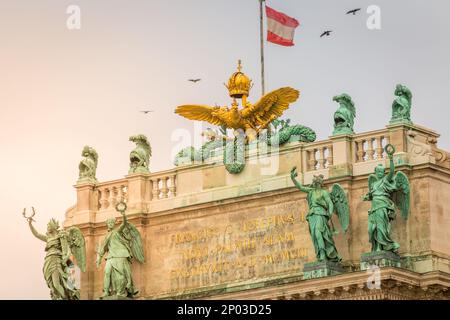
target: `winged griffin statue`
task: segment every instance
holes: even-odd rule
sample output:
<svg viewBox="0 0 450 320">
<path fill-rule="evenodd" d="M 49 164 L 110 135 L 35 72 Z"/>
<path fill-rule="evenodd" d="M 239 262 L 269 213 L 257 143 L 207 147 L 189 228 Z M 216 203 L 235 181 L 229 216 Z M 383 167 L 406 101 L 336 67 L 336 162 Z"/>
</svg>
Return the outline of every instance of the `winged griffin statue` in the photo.
<svg viewBox="0 0 450 320">
<path fill-rule="evenodd" d="M 371 251 L 386 251 L 397 252 L 399 248 L 399 244 L 391 239 L 391 221 L 395 219 L 396 212 L 395 207 L 399 208 L 401 214 L 404 219 L 408 218 L 410 210 L 410 184 L 406 175 L 400 171 L 395 174 L 395 167 L 393 157 L 395 150 L 394 146 L 389 144 L 385 146 L 385 150 L 389 158 L 390 163 L 389 172 L 385 175 L 385 167 L 381 164 L 375 167 L 375 173 L 370 175 L 368 181 L 369 191 L 364 198 L 365 201 L 371 201 L 371 207 L 369 211 L 368 222 L 368 226 L 369 240 L 372 246 Z"/>
<path fill-rule="evenodd" d="M 127 298 L 131 298 L 138 293 L 134 286 L 132 275 L 131 264 L 133 257 L 140 263 L 145 263 L 142 240 L 139 232 L 134 225 L 128 222 L 125 214 L 126 206 L 125 202 L 121 202 L 116 205 L 116 210 L 120 212 L 122 216 L 122 223 L 118 228 L 114 228 L 116 222 L 114 218 L 109 219 L 106 221 L 108 232 L 103 242 L 97 250 L 97 258 L 96 263 L 98 268 L 102 260 L 106 255 L 106 263 L 104 271 L 104 282 L 102 299 L 110 297 Z"/>
<path fill-rule="evenodd" d="M 32 233 L 38 239 L 47 243 L 45 249 L 46 253 L 43 270 L 44 277 L 49 288 L 52 300 L 78 300 L 80 297 L 79 288 L 75 287 L 73 281 L 69 275 L 69 269 L 73 267 L 74 259 L 83 273 L 86 269 L 86 257 L 85 240 L 81 231 L 76 227 L 71 227 L 67 229 L 60 229 L 59 222 L 52 218 L 47 225 L 47 231 L 45 235 L 38 232 L 33 225 L 35 211 L 33 207 L 31 216 L 26 216 L 26 208 L 23 212 L 23 215 L 27 220 Z"/>
<path fill-rule="evenodd" d="M 241 71 L 241 63 L 239 59 L 238 66 L 238 71 L 231 76 L 226 87 L 229 91 L 229 95 L 233 100 L 230 108 L 226 106 L 217 106 L 213 107 L 205 105 L 181 105 L 176 108 L 175 113 L 191 120 L 205 121 L 218 126 L 236 130 L 242 129 L 246 133 L 249 140 L 253 140 L 260 131 L 268 127 L 272 121 L 276 119 L 282 115 L 284 111 L 288 109 L 290 104 L 296 101 L 299 96 L 299 91 L 289 87 L 284 87 L 273 91 L 263 96 L 255 105 L 247 101 L 252 84 L 250 79 Z M 238 105 L 237 99 L 241 99 L 241 110 Z"/>
<path fill-rule="evenodd" d="M 309 225 L 309 229 L 315 250 L 317 262 L 325 261 L 340 262 L 341 258 L 338 253 L 333 239 L 334 227 L 331 219 L 334 212 L 338 217 L 339 221 L 344 232 L 348 229 L 349 223 L 349 206 L 347 197 L 343 188 L 338 184 L 333 184 L 331 192 L 324 188 L 324 179 L 323 175 L 314 176 L 311 186 L 304 186 L 296 179 L 297 175 L 296 166 L 291 171 L 291 178 L 295 186 L 301 191 L 307 193 L 307 199 L 309 210 L 306 218 Z"/>
</svg>

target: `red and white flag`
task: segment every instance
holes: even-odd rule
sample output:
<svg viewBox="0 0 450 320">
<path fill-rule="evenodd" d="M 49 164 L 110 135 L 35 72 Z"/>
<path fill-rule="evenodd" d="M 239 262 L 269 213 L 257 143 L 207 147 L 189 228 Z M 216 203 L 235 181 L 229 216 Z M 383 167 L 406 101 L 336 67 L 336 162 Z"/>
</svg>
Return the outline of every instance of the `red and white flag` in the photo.
<svg viewBox="0 0 450 320">
<path fill-rule="evenodd" d="M 292 46 L 294 45 L 293 41 L 295 29 L 299 26 L 299 22 L 294 18 L 288 16 L 271 8 L 266 5 L 267 29 L 267 41 L 284 46 Z"/>
</svg>

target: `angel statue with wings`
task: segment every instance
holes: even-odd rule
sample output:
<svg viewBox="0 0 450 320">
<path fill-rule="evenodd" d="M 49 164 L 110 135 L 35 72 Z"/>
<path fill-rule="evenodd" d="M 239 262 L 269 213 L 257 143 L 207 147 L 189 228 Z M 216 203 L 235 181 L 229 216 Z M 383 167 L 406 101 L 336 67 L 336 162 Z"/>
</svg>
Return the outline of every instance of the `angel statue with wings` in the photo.
<svg viewBox="0 0 450 320">
<path fill-rule="evenodd" d="M 369 187 L 369 191 L 364 198 L 365 201 L 371 201 L 371 207 L 369 211 L 368 222 L 368 226 L 369 240 L 372 246 L 371 251 L 390 251 L 396 253 L 400 245 L 391 239 L 391 221 L 395 219 L 395 207 L 397 206 L 400 210 L 403 218 L 407 220 L 410 209 L 410 186 L 408 178 L 404 173 L 400 171 L 395 174 L 395 167 L 393 157 L 396 149 L 390 144 L 385 146 L 385 150 L 389 158 L 390 164 L 389 172 L 385 176 L 385 167 L 380 163 L 375 169 L 375 173 L 370 175 L 368 181 Z"/>
<path fill-rule="evenodd" d="M 131 263 L 133 258 L 139 262 L 144 264 L 144 255 L 142 241 L 140 234 L 136 227 L 128 222 L 125 214 L 126 206 L 125 202 L 119 202 L 116 207 L 116 210 L 121 212 L 123 220 L 121 224 L 118 228 L 114 229 L 115 221 L 114 217 L 106 221 L 108 232 L 102 244 L 97 252 L 97 267 L 99 267 L 104 256 L 106 255 L 106 264 L 104 272 L 104 282 L 102 299 L 109 297 L 131 298 L 138 293 L 134 286 L 132 278 Z"/>
<path fill-rule="evenodd" d="M 50 290 L 52 300 L 79 300 L 80 296 L 79 288 L 75 288 L 69 277 L 69 269 L 74 264 L 73 257 L 74 257 L 80 269 L 84 272 L 86 268 L 86 257 L 85 240 L 81 231 L 76 227 L 71 227 L 67 229 L 60 229 L 59 222 L 52 218 L 47 225 L 47 231 L 45 235 L 38 232 L 33 225 L 35 211 L 32 207 L 33 212 L 31 216 L 26 216 L 26 208 L 23 212 L 23 215 L 27 220 L 32 233 L 38 239 L 47 243 L 45 249 L 46 253 L 43 270 L 44 277 Z"/>
<path fill-rule="evenodd" d="M 309 229 L 315 250 L 317 261 L 321 262 L 325 261 L 340 262 L 341 258 L 338 253 L 333 239 L 334 227 L 331 220 L 333 213 L 337 214 L 339 221 L 345 233 L 349 225 L 349 206 L 347 197 L 342 187 L 338 184 L 334 184 L 330 192 L 324 188 L 324 180 L 323 175 L 314 176 L 311 186 L 304 186 L 296 179 L 297 175 L 296 166 L 291 171 L 291 178 L 295 186 L 301 191 L 307 193 L 307 199 L 309 210 L 306 218 L 309 225 Z"/>
</svg>

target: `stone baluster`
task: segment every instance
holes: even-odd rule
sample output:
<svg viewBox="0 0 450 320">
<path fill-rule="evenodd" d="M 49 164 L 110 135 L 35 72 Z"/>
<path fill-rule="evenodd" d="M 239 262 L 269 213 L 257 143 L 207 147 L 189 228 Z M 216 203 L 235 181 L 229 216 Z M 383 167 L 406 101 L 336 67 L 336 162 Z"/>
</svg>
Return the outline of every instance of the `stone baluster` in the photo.
<svg viewBox="0 0 450 320">
<path fill-rule="evenodd" d="M 360 140 L 356 142 L 357 146 L 357 162 L 363 162 L 364 160 L 365 153 L 364 148 L 364 140 Z"/>
<path fill-rule="evenodd" d="M 109 201 L 110 206 L 114 208 L 115 208 L 116 204 L 118 203 L 117 198 L 117 188 L 118 187 L 114 186 L 110 188 Z"/>
<path fill-rule="evenodd" d="M 126 186 L 122 185 L 120 185 L 118 192 L 118 197 L 119 201 L 125 201 L 125 203 L 127 199 L 126 190 Z"/>
<path fill-rule="evenodd" d="M 333 149 L 332 145 L 329 145 L 327 148 L 328 152 L 327 161 L 328 167 L 332 166 L 333 164 Z"/>
<path fill-rule="evenodd" d="M 171 175 L 170 178 L 170 185 L 169 189 L 170 193 L 170 197 L 175 197 L 176 195 L 176 175 Z"/>
<path fill-rule="evenodd" d="M 160 194 L 159 187 L 159 178 L 154 178 L 156 179 L 152 179 L 152 187 L 153 185 L 152 192 L 152 200 L 156 200 L 159 199 L 159 192 Z"/>
<path fill-rule="evenodd" d="M 373 142 L 374 138 L 368 138 L 367 140 L 368 146 L 367 151 L 366 153 L 368 157 L 367 160 L 373 160 L 374 158 L 375 151 L 373 147 Z"/>
<path fill-rule="evenodd" d="M 318 169 L 324 169 L 325 167 L 325 161 L 326 163 L 325 154 L 325 147 L 321 147 L 317 150 L 319 150 Z"/>
<path fill-rule="evenodd" d="M 102 208 L 102 196 L 103 196 L 101 191 L 99 188 L 97 191 L 98 196 L 97 194 L 98 202 L 98 210 L 101 210 Z"/>
<path fill-rule="evenodd" d="M 382 159 L 383 157 L 383 151 L 384 153 L 383 144 L 383 136 L 379 136 L 375 139 L 377 140 L 377 144 L 376 153 L 377 159 Z"/>
<path fill-rule="evenodd" d="M 315 169 L 317 162 L 315 158 L 316 149 L 313 149 L 308 151 L 308 171 L 311 171 L 315 170 Z"/>
<path fill-rule="evenodd" d="M 162 183 L 161 192 L 161 197 L 164 198 L 168 198 L 169 189 L 167 183 L 169 177 L 165 177 L 161 178 Z"/>
<path fill-rule="evenodd" d="M 109 195 L 109 191 L 108 188 L 103 188 L 99 190 L 100 194 L 100 201 L 99 199 L 100 204 L 100 208 L 101 210 L 105 210 L 109 207 L 109 203 L 108 199 Z"/>
</svg>

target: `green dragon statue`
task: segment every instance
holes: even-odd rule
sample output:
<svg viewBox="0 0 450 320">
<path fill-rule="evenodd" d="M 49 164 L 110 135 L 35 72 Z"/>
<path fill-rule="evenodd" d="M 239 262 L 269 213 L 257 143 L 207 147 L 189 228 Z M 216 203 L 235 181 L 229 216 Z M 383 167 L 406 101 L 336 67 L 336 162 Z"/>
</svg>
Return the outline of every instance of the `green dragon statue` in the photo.
<svg viewBox="0 0 450 320">
<path fill-rule="evenodd" d="M 210 156 L 212 151 L 223 147 L 223 162 L 227 171 L 232 174 L 237 174 L 243 171 L 245 167 L 245 152 L 248 141 L 247 137 L 243 131 L 239 129 L 234 131 L 235 138 L 227 137 L 218 133 L 212 129 L 208 128 L 206 132 L 201 135 L 207 137 L 208 141 L 197 151 L 193 146 L 182 149 L 176 156 L 174 162 L 175 166 L 181 165 L 181 160 L 187 159 L 191 162 L 196 161 L 206 161 Z M 265 143 L 269 146 L 280 146 L 289 142 L 297 141 L 312 142 L 316 140 L 316 135 L 314 131 L 306 126 L 298 125 L 290 125 L 290 119 L 285 120 L 275 120 L 271 123 L 275 130 L 261 132 L 258 137 L 259 143 Z M 221 133 L 226 134 L 225 130 L 221 127 Z"/>
</svg>

